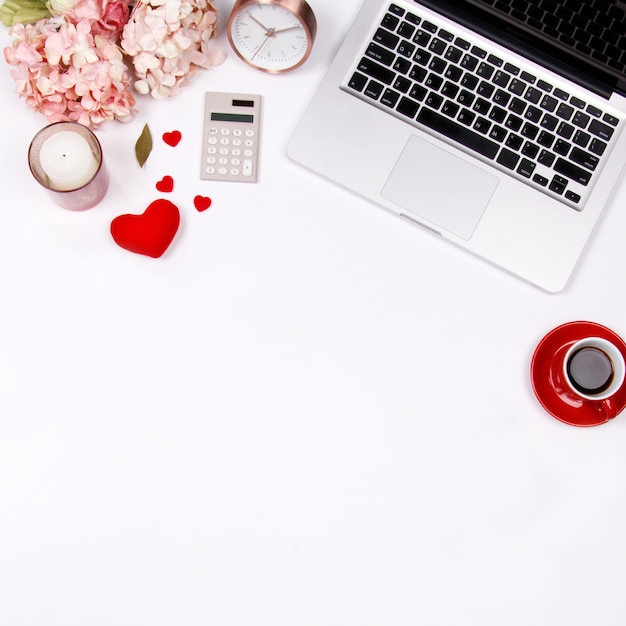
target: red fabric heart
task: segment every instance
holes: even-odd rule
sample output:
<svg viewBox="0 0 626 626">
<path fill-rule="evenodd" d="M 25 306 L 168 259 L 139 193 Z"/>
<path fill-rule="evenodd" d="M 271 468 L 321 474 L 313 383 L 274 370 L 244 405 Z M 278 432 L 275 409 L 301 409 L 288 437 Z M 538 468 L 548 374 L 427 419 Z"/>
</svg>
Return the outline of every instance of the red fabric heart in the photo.
<svg viewBox="0 0 626 626">
<path fill-rule="evenodd" d="M 201 212 L 209 208 L 212 202 L 211 198 L 199 195 L 194 196 L 194 205 L 197 211 Z"/>
<path fill-rule="evenodd" d="M 172 177 L 166 174 L 161 180 L 156 183 L 156 189 L 161 192 L 166 192 L 164 193 L 172 192 L 174 187 L 174 181 Z"/>
<path fill-rule="evenodd" d="M 180 222 L 180 213 L 176 205 L 165 199 L 157 199 L 148 206 L 144 213 L 139 215 L 129 214 L 121 215 L 112 220 L 110 228 L 111 234 L 116 243 L 121 247 L 132 252 L 158 258 L 166 251 L 177 232 Z"/>
<path fill-rule="evenodd" d="M 175 130 L 173 131 L 164 133 L 162 137 L 164 142 L 170 146 L 175 147 L 180 141 L 182 136 L 181 131 Z"/>
</svg>

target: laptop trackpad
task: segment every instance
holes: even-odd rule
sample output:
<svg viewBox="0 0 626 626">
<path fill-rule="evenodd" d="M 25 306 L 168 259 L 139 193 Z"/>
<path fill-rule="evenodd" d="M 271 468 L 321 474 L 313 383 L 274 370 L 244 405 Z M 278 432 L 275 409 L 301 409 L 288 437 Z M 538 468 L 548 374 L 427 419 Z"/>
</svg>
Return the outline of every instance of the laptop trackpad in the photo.
<svg viewBox="0 0 626 626">
<path fill-rule="evenodd" d="M 436 227 L 450 232 L 466 240 L 470 238 L 499 182 L 498 178 L 417 136 L 411 136 L 408 141 L 381 193 L 383 197 L 418 217 L 425 219 Z"/>
</svg>

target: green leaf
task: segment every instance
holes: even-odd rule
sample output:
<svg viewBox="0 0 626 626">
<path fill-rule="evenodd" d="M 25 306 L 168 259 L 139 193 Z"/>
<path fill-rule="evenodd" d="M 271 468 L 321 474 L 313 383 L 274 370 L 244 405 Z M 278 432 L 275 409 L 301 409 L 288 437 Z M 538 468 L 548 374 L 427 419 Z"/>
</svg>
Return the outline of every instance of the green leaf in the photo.
<svg viewBox="0 0 626 626">
<path fill-rule="evenodd" d="M 143 167 L 151 152 L 153 147 L 153 142 L 151 133 L 148 124 L 146 123 L 136 143 L 135 148 L 136 157 L 140 167 Z"/>
</svg>

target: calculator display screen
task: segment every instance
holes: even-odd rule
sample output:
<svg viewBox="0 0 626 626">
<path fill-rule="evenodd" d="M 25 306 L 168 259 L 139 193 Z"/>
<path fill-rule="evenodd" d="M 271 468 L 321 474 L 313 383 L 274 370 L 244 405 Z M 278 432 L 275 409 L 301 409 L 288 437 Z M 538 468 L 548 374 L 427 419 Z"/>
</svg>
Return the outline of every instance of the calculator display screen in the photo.
<svg viewBox="0 0 626 626">
<path fill-rule="evenodd" d="M 211 120 L 214 121 L 230 122 L 249 123 L 253 123 L 254 119 L 254 116 L 249 114 L 231 114 L 227 113 L 211 112 Z"/>
</svg>

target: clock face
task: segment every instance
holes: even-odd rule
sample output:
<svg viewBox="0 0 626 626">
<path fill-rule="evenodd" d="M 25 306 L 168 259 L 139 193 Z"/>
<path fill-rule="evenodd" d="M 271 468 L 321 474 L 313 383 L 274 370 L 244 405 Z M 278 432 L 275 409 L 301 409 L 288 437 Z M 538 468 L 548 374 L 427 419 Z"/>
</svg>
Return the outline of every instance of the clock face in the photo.
<svg viewBox="0 0 626 626">
<path fill-rule="evenodd" d="M 270 72 L 280 72 L 291 69 L 303 62 L 307 57 L 310 47 L 307 33 L 301 21 L 290 11 L 280 5 L 259 3 L 246 6 L 235 15 L 230 26 L 231 41 L 238 54 L 251 65 Z"/>
</svg>

